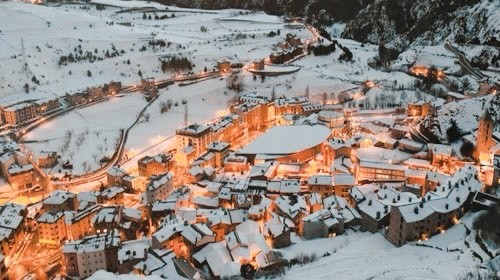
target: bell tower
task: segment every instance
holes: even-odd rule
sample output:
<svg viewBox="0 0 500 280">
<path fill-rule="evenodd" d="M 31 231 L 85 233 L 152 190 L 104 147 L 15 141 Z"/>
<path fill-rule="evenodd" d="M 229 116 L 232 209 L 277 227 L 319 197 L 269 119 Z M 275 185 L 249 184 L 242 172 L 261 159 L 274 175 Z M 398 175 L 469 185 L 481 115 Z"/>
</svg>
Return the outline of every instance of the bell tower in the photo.
<svg viewBox="0 0 500 280">
<path fill-rule="evenodd" d="M 483 162 L 489 162 L 490 156 L 490 149 L 494 143 L 492 137 L 494 126 L 494 122 L 488 110 L 486 111 L 479 121 L 479 124 L 477 134 L 477 142 L 476 149 L 473 156 L 476 161 Z"/>
</svg>

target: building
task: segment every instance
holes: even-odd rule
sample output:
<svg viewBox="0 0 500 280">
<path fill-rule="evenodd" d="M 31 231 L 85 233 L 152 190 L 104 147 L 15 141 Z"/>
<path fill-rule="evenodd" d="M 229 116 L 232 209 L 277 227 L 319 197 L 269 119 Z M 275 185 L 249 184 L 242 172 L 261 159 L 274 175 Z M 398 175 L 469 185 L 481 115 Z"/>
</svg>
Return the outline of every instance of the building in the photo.
<svg viewBox="0 0 500 280">
<path fill-rule="evenodd" d="M 357 208 L 361 216 L 361 229 L 369 231 L 373 233 L 378 231 L 389 224 L 390 205 L 384 204 L 379 201 L 375 196 L 371 196 L 358 203 L 357 204 Z"/>
<path fill-rule="evenodd" d="M 29 121 L 34 120 L 38 115 L 37 111 L 39 105 L 34 102 L 30 102 L 26 101 L 23 102 L 4 107 L 3 106 L 1 110 L 2 114 L 2 120 L 5 124 L 16 125 L 22 124 Z"/>
<path fill-rule="evenodd" d="M 343 131 L 345 124 L 344 114 L 343 111 L 329 110 L 321 110 L 318 115 L 318 120 L 322 122 L 328 127 L 339 132 Z"/>
<path fill-rule="evenodd" d="M 340 234 L 344 232 L 344 221 L 339 213 L 332 209 L 321 209 L 301 219 L 299 228 L 299 232 L 301 236 L 305 239 L 324 238 L 332 236 L 334 234 Z"/>
<path fill-rule="evenodd" d="M 5 256 L 9 256 L 15 249 L 15 245 L 20 243 L 24 237 L 24 233 L 26 229 L 25 223 L 26 215 L 26 206 L 18 204 L 10 203 L 6 203 L 0 206 L 0 253 Z"/>
<path fill-rule="evenodd" d="M 191 224 L 183 229 L 181 233 L 183 248 L 183 254 L 179 257 L 189 258 L 196 252 L 200 250 L 202 246 L 206 245 L 206 244 L 215 242 L 215 234 L 206 224 L 202 223 L 197 223 L 195 224 Z"/>
<path fill-rule="evenodd" d="M 32 164 L 27 164 L 21 166 L 14 164 L 9 167 L 6 178 L 9 183 L 15 190 L 20 190 L 32 188 L 35 181 L 34 176 L 34 169 Z"/>
<path fill-rule="evenodd" d="M 357 167 L 357 171 L 356 176 L 358 182 L 374 182 L 379 181 L 379 182 L 402 181 L 406 181 L 406 177 L 405 170 L 407 167 L 400 165 L 396 165 L 387 163 L 379 162 L 361 161 Z"/>
<path fill-rule="evenodd" d="M 394 126 L 390 128 L 390 131 L 391 137 L 398 140 L 406 137 L 407 133 L 409 132 L 409 128 L 408 126 L 398 125 L 394 125 Z"/>
<path fill-rule="evenodd" d="M 253 163 L 272 160 L 276 160 L 281 163 L 303 163 L 315 157 L 317 153 L 321 153 L 322 144 L 330 135 L 330 129 L 322 125 L 295 125 L 291 126 L 275 126 L 271 128 L 265 133 L 243 148 L 236 152 L 239 155 L 244 155 Z"/>
<path fill-rule="evenodd" d="M 227 172 L 244 172 L 248 171 L 249 167 L 246 156 L 237 156 L 234 154 L 229 154 L 224 161 L 224 170 Z"/>
<path fill-rule="evenodd" d="M 124 202 L 124 196 L 125 190 L 123 187 L 117 186 L 110 186 L 101 191 L 101 196 L 104 203 L 112 205 L 116 205 L 123 204 Z"/>
<path fill-rule="evenodd" d="M 354 185 L 355 184 L 355 180 L 352 174 L 334 174 L 333 176 L 334 194 L 347 200 L 351 199 L 350 198 L 350 191 Z"/>
<path fill-rule="evenodd" d="M 272 248 L 282 248 L 287 247 L 291 245 L 291 240 L 290 238 L 291 232 L 295 227 L 294 223 L 289 219 L 282 217 L 278 215 L 273 215 L 274 217 L 265 223 L 263 229 L 263 234 L 266 238 L 266 239 L 270 241 Z"/>
<path fill-rule="evenodd" d="M 58 160 L 57 152 L 42 151 L 39 156 L 38 159 L 38 165 L 42 168 L 51 168 L 55 166 L 57 164 Z"/>
<path fill-rule="evenodd" d="M 498 152 L 494 155 L 493 162 L 493 186 L 500 186 L 500 151 L 496 151 Z"/>
<path fill-rule="evenodd" d="M 9 280 L 9 275 L 8 277 L 7 269 L 5 265 L 5 256 L 1 254 L 0 255 L 0 280 Z"/>
<path fill-rule="evenodd" d="M 166 218 L 164 222 L 160 229 L 153 233 L 152 238 L 152 247 L 156 249 L 165 249 L 172 250 L 176 256 L 180 256 L 184 254 L 184 246 L 182 238 L 181 233 L 188 225 L 188 223 L 176 217 L 170 219 Z"/>
<path fill-rule="evenodd" d="M 33 166 L 30 162 L 28 156 L 22 153 L 17 145 L 12 145 L 8 142 L 4 144 L 3 150 L 0 157 L 0 171 L 3 176 L 15 190 L 21 190 L 33 187 L 35 179 L 35 174 Z"/>
<path fill-rule="evenodd" d="M 93 205 L 82 211 L 65 211 L 64 221 L 66 228 L 66 235 L 68 240 L 77 240 L 81 239 L 85 236 L 95 233 L 91 220 L 93 216 L 101 207 L 100 205 Z"/>
<path fill-rule="evenodd" d="M 198 157 L 205 152 L 206 148 L 212 141 L 212 137 L 213 135 L 210 126 L 204 125 L 193 124 L 181 129 L 176 130 L 176 144 L 178 153 L 187 147 L 193 147 L 194 157 Z"/>
<path fill-rule="evenodd" d="M 265 64 L 264 60 L 263 59 L 261 60 L 257 60 L 253 61 L 252 66 L 253 69 L 256 70 L 264 70 Z"/>
<path fill-rule="evenodd" d="M 173 181 L 173 175 L 171 172 L 151 178 L 151 181 L 147 187 L 146 186 L 145 197 L 146 203 L 152 203 L 159 200 L 163 200 L 167 198 L 174 190 Z"/>
<path fill-rule="evenodd" d="M 481 190 L 481 182 L 474 178 L 474 174 L 477 174 L 477 170 L 471 166 L 461 168 L 451 179 L 433 192 L 426 193 L 418 202 L 410 202 L 392 206 L 390 211 L 389 226 L 386 232 L 386 238 L 392 243 L 397 246 L 401 246 L 409 241 L 426 239 L 435 234 L 443 231 L 457 223 L 460 218 L 470 207 L 470 202 L 476 192 Z"/>
<path fill-rule="evenodd" d="M 57 191 L 52 192 L 48 197 L 43 200 L 43 211 L 48 212 L 55 213 L 67 211 L 75 211 L 77 208 L 77 202 L 76 195 L 70 192 L 59 190 L 55 190 Z"/>
<path fill-rule="evenodd" d="M 222 73 L 227 73 L 231 71 L 231 63 L 229 61 L 225 60 L 223 61 L 219 61 L 217 64 L 217 69 Z"/>
<path fill-rule="evenodd" d="M 434 108 L 430 102 L 418 101 L 419 102 L 412 103 L 408 103 L 407 108 L 407 115 L 410 117 L 416 116 L 420 117 L 424 117 L 430 115 L 434 112 Z"/>
<path fill-rule="evenodd" d="M 139 176 L 133 176 L 127 175 L 122 178 L 122 183 L 123 187 L 125 187 L 126 192 L 143 192 L 148 182 L 148 178 L 147 177 Z"/>
<path fill-rule="evenodd" d="M 59 99 L 51 99 L 41 98 L 43 99 L 28 100 L 5 106 L 0 108 L 2 121 L 7 124 L 13 125 L 17 125 L 25 123 L 36 119 L 42 116 L 52 112 L 59 108 Z"/>
<path fill-rule="evenodd" d="M 342 139 L 336 139 L 334 138 L 324 142 L 322 151 L 323 157 L 323 161 L 326 166 L 331 166 L 336 158 L 344 157 L 351 158 L 352 154 L 352 150 L 351 143 Z"/>
<path fill-rule="evenodd" d="M 452 160 L 453 150 L 451 146 L 450 145 L 436 144 L 428 144 L 429 151 L 429 155 L 431 162 L 432 165 L 442 166 L 443 165 L 448 165 L 450 164 Z"/>
<path fill-rule="evenodd" d="M 241 128 L 243 124 L 238 114 L 229 114 L 223 117 L 222 117 L 215 122 L 209 125 L 212 132 L 212 139 L 215 141 L 219 141 L 232 142 L 236 139 L 242 136 L 244 132 Z"/>
<path fill-rule="evenodd" d="M 173 158 L 169 155 L 164 154 L 160 154 L 152 157 L 150 156 L 146 156 L 138 160 L 138 171 L 140 176 L 150 177 L 151 176 L 163 174 L 169 172 L 173 166 Z"/>
<path fill-rule="evenodd" d="M 151 248 L 151 238 L 143 237 L 139 239 L 126 241 L 122 242 L 120 247 L 118 251 L 118 260 L 119 264 L 118 271 L 119 274 L 126 274 L 134 271 L 134 266 L 141 262 L 146 260 L 148 258 L 148 254 L 155 253 L 150 250 Z"/>
<path fill-rule="evenodd" d="M 476 148 L 473 154 L 474 160 L 484 163 L 490 163 L 490 148 L 494 145 L 494 141 L 492 137 L 495 124 L 494 120 L 493 120 L 491 115 L 487 109 L 484 114 L 479 121 L 479 124 L 477 132 L 477 141 Z"/>
<path fill-rule="evenodd" d="M 309 192 L 312 193 L 317 193 L 321 195 L 321 197 L 324 197 L 329 196 L 334 194 L 334 189 L 332 176 L 330 175 L 314 175 L 310 177 L 309 176 L 307 183 L 309 188 Z"/>
<path fill-rule="evenodd" d="M 215 155 L 214 163 L 213 167 L 218 168 L 223 167 L 225 161 L 229 154 L 229 150 L 230 144 L 226 142 L 218 141 L 214 141 L 207 146 L 207 150 Z"/>
<path fill-rule="evenodd" d="M 102 99 L 105 95 L 105 94 L 102 87 L 100 86 L 94 86 L 96 87 L 91 87 L 87 89 L 87 94 L 89 101 L 90 102 Z"/>
<path fill-rule="evenodd" d="M 127 172 L 119 167 L 117 166 L 111 166 L 113 167 L 109 168 L 106 174 L 107 176 L 107 184 L 110 185 L 121 185 L 122 183 L 122 178 L 128 175 L 128 172 Z"/>
<path fill-rule="evenodd" d="M 114 95 L 120 92 L 122 87 L 122 86 L 121 82 L 117 82 L 111 81 L 111 82 L 103 86 L 103 90 L 106 94 L 110 95 Z"/>
<path fill-rule="evenodd" d="M 148 101 L 158 95 L 158 88 L 155 79 L 150 77 L 151 78 L 141 79 L 141 89 L 143 93 Z"/>
<path fill-rule="evenodd" d="M 66 274 L 72 277 L 76 277 L 85 278 L 90 276 L 99 270 L 105 270 L 111 272 L 116 272 L 118 267 L 118 249 L 121 243 L 119 234 L 117 230 L 112 230 L 102 234 L 88 236 L 82 239 L 68 242 L 63 246 L 62 251 L 64 258 L 64 262 L 66 269 Z"/>
<path fill-rule="evenodd" d="M 52 213 L 50 212 L 46 212 L 40 216 L 37 220 L 38 228 L 38 242 L 39 244 L 54 248 L 58 248 L 63 242 L 66 238 L 66 227 L 64 221 L 64 214 L 61 212 Z"/>
</svg>

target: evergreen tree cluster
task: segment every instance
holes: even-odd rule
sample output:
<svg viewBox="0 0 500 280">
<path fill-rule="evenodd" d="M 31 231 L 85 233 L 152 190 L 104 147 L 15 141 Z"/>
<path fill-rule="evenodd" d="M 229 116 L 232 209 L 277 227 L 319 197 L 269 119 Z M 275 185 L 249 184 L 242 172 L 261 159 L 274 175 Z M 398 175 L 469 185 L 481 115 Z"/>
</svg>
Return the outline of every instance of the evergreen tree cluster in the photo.
<svg viewBox="0 0 500 280">
<path fill-rule="evenodd" d="M 84 51 L 80 45 L 74 48 L 74 55 L 72 51 L 67 55 L 61 55 L 58 62 L 58 65 L 67 65 L 70 63 L 77 63 L 81 61 L 87 61 L 91 63 L 95 61 L 101 61 L 107 58 L 111 58 L 120 56 L 126 53 L 123 49 L 119 51 L 112 43 L 111 50 L 108 49 L 104 52 L 103 50 L 104 55 L 102 56 L 98 55 L 100 51 L 96 48 L 92 51 Z"/>
<path fill-rule="evenodd" d="M 161 65 L 161 69 L 164 73 L 168 71 L 180 72 L 188 70 L 191 71 L 193 68 L 193 64 L 189 59 L 185 57 L 181 57 L 179 58 L 175 56 L 172 57 L 166 60 L 160 60 Z"/>
</svg>

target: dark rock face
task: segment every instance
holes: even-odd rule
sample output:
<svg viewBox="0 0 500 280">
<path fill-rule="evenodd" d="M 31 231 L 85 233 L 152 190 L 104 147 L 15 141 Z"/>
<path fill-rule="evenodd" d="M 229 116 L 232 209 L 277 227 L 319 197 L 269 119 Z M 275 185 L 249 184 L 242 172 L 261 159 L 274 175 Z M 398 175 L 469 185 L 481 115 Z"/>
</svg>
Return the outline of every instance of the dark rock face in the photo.
<svg viewBox="0 0 500 280">
<path fill-rule="evenodd" d="M 160 3 L 182 7 L 210 9 L 238 8 L 253 10 L 262 10 L 271 14 L 297 16 L 307 16 L 309 20 L 323 24 L 328 24 L 334 22 L 343 22 L 347 25 L 341 37 L 374 44 L 387 43 L 399 49 L 403 49 L 411 45 L 436 44 L 449 40 L 459 43 L 466 42 L 488 42 L 500 32 L 500 28 L 494 19 L 495 15 L 495 10 L 500 9 L 500 1 L 476 0 L 337 0 L 155 0 Z"/>
<path fill-rule="evenodd" d="M 453 1 L 445 0 L 423 0 L 419 1 L 397 0 L 382 0 L 367 6 L 362 10 L 348 23 L 342 37 L 350 38 L 360 41 L 365 41 L 373 43 L 388 42 L 396 41 L 397 45 L 407 45 L 428 32 L 442 31 L 438 29 L 446 28 L 446 23 L 454 21 L 454 14 L 460 8 L 480 2 L 479 0 L 457 0 Z"/>
<path fill-rule="evenodd" d="M 324 14 L 338 21 L 345 21 L 349 20 L 357 14 L 365 4 L 374 0 L 351 0 L 347 1 L 343 0 L 158 0 L 155 2 L 182 7 L 213 9 L 236 8 L 255 10 L 262 10 L 272 14 L 289 14 L 295 16 L 317 15 Z"/>
<path fill-rule="evenodd" d="M 285 12 L 286 4 L 287 0 L 158 0 L 154 2 L 170 5 L 175 5 L 181 7 L 195 8 L 210 9 L 217 9 L 234 8 L 254 10 L 263 10 L 271 14 L 282 14 Z"/>
</svg>

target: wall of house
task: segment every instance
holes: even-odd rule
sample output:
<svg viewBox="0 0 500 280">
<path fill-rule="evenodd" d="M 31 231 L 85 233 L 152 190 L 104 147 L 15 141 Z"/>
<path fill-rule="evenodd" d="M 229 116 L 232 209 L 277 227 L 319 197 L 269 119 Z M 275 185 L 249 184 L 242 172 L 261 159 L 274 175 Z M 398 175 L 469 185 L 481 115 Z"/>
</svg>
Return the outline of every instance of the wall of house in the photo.
<svg viewBox="0 0 500 280">
<path fill-rule="evenodd" d="M 66 272 L 69 276 L 76 276 L 80 275 L 78 263 L 77 253 L 65 253 L 64 256 L 64 260 L 65 264 Z"/>
<path fill-rule="evenodd" d="M 97 271 L 103 269 L 101 270 L 106 270 L 106 259 L 104 250 L 96 250 L 96 251 L 77 253 L 77 259 L 79 276 L 83 278 L 89 277 Z"/>
<path fill-rule="evenodd" d="M 315 192 L 321 195 L 321 197 L 326 197 L 334 194 L 334 186 L 330 185 L 309 185 L 309 189 L 311 193 Z"/>
<path fill-rule="evenodd" d="M 89 234 L 94 234 L 94 232 L 90 219 L 91 215 L 89 215 L 85 217 L 80 219 L 79 220 L 72 223 L 66 225 L 67 237 L 68 240 L 78 240 Z"/>
<path fill-rule="evenodd" d="M 373 233 L 377 232 L 380 229 L 381 225 L 377 220 L 368 215 L 363 212 L 360 212 L 362 218 L 361 221 L 361 226 L 362 230 L 367 230 Z"/>
<path fill-rule="evenodd" d="M 50 247 L 58 247 L 66 237 L 66 228 L 64 224 L 63 218 L 59 218 L 56 222 L 52 223 L 38 223 L 38 227 L 39 243 L 46 245 Z"/>
<path fill-rule="evenodd" d="M 18 190 L 22 190 L 27 188 L 31 188 L 33 185 L 33 175 L 32 170 L 27 170 L 29 171 L 26 171 L 7 176 L 7 179 L 13 188 L 13 189 Z"/>
<path fill-rule="evenodd" d="M 291 244 L 290 237 L 290 230 L 286 230 L 285 232 L 280 235 L 276 237 L 272 238 L 272 242 L 273 248 L 283 248 L 288 246 Z"/>
<path fill-rule="evenodd" d="M 319 222 L 301 221 L 302 224 L 301 229 L 301 234 L 304 239 L 323 238 L 328 236 L 328 230 L 326 226 L 323 222 Z"/>
</svg>

